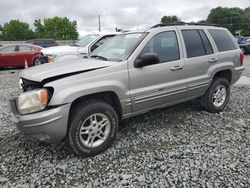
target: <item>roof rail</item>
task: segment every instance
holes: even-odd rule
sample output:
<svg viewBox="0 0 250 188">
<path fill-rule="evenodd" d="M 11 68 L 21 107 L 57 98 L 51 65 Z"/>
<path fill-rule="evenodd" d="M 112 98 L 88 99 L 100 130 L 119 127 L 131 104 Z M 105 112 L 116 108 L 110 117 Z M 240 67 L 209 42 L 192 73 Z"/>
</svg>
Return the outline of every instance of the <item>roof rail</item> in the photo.
<svg viewBox="0 0 250 188">
<path fill-rule="evenodd" d="M 192 23 L 180 22 L 172 22 L 174 23 L 169 23 L 165 24 L 163 23 L 157 24 L 152 26 L 151 28 L 155 28 L 160 27 L 169 26 L 184 25 L 190 25 L 205 26 L 211 26 L 224 27 L 222 26 L 217 24 L 209 23 L 194 23 L 190 22 Z"/>
</svg>

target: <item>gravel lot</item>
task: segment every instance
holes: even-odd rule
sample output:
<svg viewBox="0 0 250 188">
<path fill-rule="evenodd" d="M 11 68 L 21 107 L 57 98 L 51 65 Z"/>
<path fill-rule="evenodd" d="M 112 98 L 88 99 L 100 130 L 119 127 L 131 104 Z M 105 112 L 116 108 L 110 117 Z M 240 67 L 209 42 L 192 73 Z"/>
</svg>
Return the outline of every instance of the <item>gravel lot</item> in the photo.
<svg viewBox="0 0 250 188">
<path fill-rule="evenodd" d="M 250 86 L 240 85 L 233 86 L 229 104 L 223 113 L 211 114 L 201 110 L 197 102 L 193 101 L 168 108 L 152 111 L 143 115 L 123 121 L 117 140 L 109 150 L 93 158 L 83 159 L 75 156 L 62 145 L 50 145 L 39 142 L 17 131 L 10 120 L 11 116 L 8 101 L 10 97 L 18 94 L 18 70 L 1 70 L 0 75 L 0 187 L 143 187 L 250 187 Z M 247 69 L 243 75 L 250 77 L 250 55 L 245 62 Z"/>
</svg>

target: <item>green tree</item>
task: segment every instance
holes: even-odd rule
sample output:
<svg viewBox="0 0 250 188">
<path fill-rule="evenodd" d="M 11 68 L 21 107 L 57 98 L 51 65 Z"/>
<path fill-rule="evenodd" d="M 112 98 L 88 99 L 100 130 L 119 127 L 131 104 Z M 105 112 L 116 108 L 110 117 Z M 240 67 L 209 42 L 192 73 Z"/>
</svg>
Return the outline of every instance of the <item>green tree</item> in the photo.
<svg viewBox="0 0 250 188">
<path fill-rule="evenodd" d="M 35 28 L 35 34 L 36 38 L 43 38 L 44 32 L 44 25 L 42 24 L 40 19 L 36 20 L 35 20 L 34 24 Z"/>
<path fill-rule="evenodd" d="M 243 21 L 242 26 L 242 30 L 241 35 L 246 36 L 250 36 L 250 7 L 249 7 L 245 9 L 244 10 L 243 20 L 242 23 Z"/>
<path fill-rule="evenodd" d="M 3 29 L 1 24 L 0 26 L 0 40 L 2 40 L 3 36 Z"/>
<path fill-rule="evenodd" d="M 161 19 L 161 23 L 165 24 L 179 22 L 181 21 L 181 19 L 174 15 L 172 16 L 163 16 Z"/>
<path fill-rule="evenodd" d="M 227 28 L 228 28 L 234 35 L 236 30 L 240 30 L 243 29 L 242 26 L 242 24 L 244 20 L 244 10 L 243 10 L 239 8 L 230 8 L 222 7 L 218 7 L 213 9 L 212 9 L 209 14 L 207 20 L 210 23 L 217 24 Z"/>
<path fill-rule="evenodd" d="M 4 24 L 3 29 L 3 39 L 6 40 L 27 40 L 33 38 L 34 38 L 34 34 L 32 30 L 30 28 L 28 23 L 22 22 L 18 20 L 12 20 L 9 22 Z"/>
<path fill-rule="evenodd" d="M 50 38 L 58 40 L 74 40 L 78 38 L 77 25 L 76 21 L 71 21 L 66 17 L 63 18 L 59 17 L 53 17 L 55 18 L 51 18 L 45 19 L 42 21 L 44 22 L 43 25 L 40 19 L 39 19 L 34 22 L 36 37 L 41 38 Z"/>
</svg>

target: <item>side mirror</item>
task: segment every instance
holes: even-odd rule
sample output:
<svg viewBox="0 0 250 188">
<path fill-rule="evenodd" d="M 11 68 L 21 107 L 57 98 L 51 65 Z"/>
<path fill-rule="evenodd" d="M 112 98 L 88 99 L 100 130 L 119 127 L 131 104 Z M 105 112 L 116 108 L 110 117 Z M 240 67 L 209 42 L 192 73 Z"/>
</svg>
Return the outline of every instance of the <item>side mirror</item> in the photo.
<svg viewBox="0 0 250 188">
<path fill-rule="evenodd" d="M 143 54 L 140 58 L 136 59 L 136 60 L 134 64 L 135 68 L 142 68 L 142 67 L 151 65 L 159 63 L 160 61 L 159 55 L 156 53 L 147 53 Z"/>
</svg>

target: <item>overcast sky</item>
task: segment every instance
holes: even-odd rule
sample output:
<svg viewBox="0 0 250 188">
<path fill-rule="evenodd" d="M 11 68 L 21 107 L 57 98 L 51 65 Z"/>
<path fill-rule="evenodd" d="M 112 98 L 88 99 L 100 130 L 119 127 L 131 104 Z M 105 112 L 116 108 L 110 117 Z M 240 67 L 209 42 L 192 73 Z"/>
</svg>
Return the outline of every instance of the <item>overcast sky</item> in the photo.
<svg viewBox="0 0 250 188">
<path fill-rule="evenodd" d="M 1 25 L 13 19 L 19 19 L 30 24 L 32 29 L 34 20 L 39 18 L 42 19 L 57 16 L 62 17 L 66 16 L 71 20 L 76 20 L 78 24 L 78 30 L 81 34 L 85 31 L 98 31 L 98 14 L 100 14 L 102 30 L 110 31 L 114 31 L 116 27 L 124 29 L 141 29 L 159 23 L 162 16 L 167 15 L 176 15 L 181 18 L 182 21 L 190 22 L 191 21 L 197 21 L 202 19 L 206 19 L 211 9 L 218 6 L 229 7 L 236 7 L 245 8 L 250 6 L 250 0 L 170 0 L 172 1 L 166 0 L 70 0 L 66 1 L 60 0 L 35 0 L 31 1 L 27 0 L 1 0 L 0 5 L 0 23 Z"/>
</svg>

